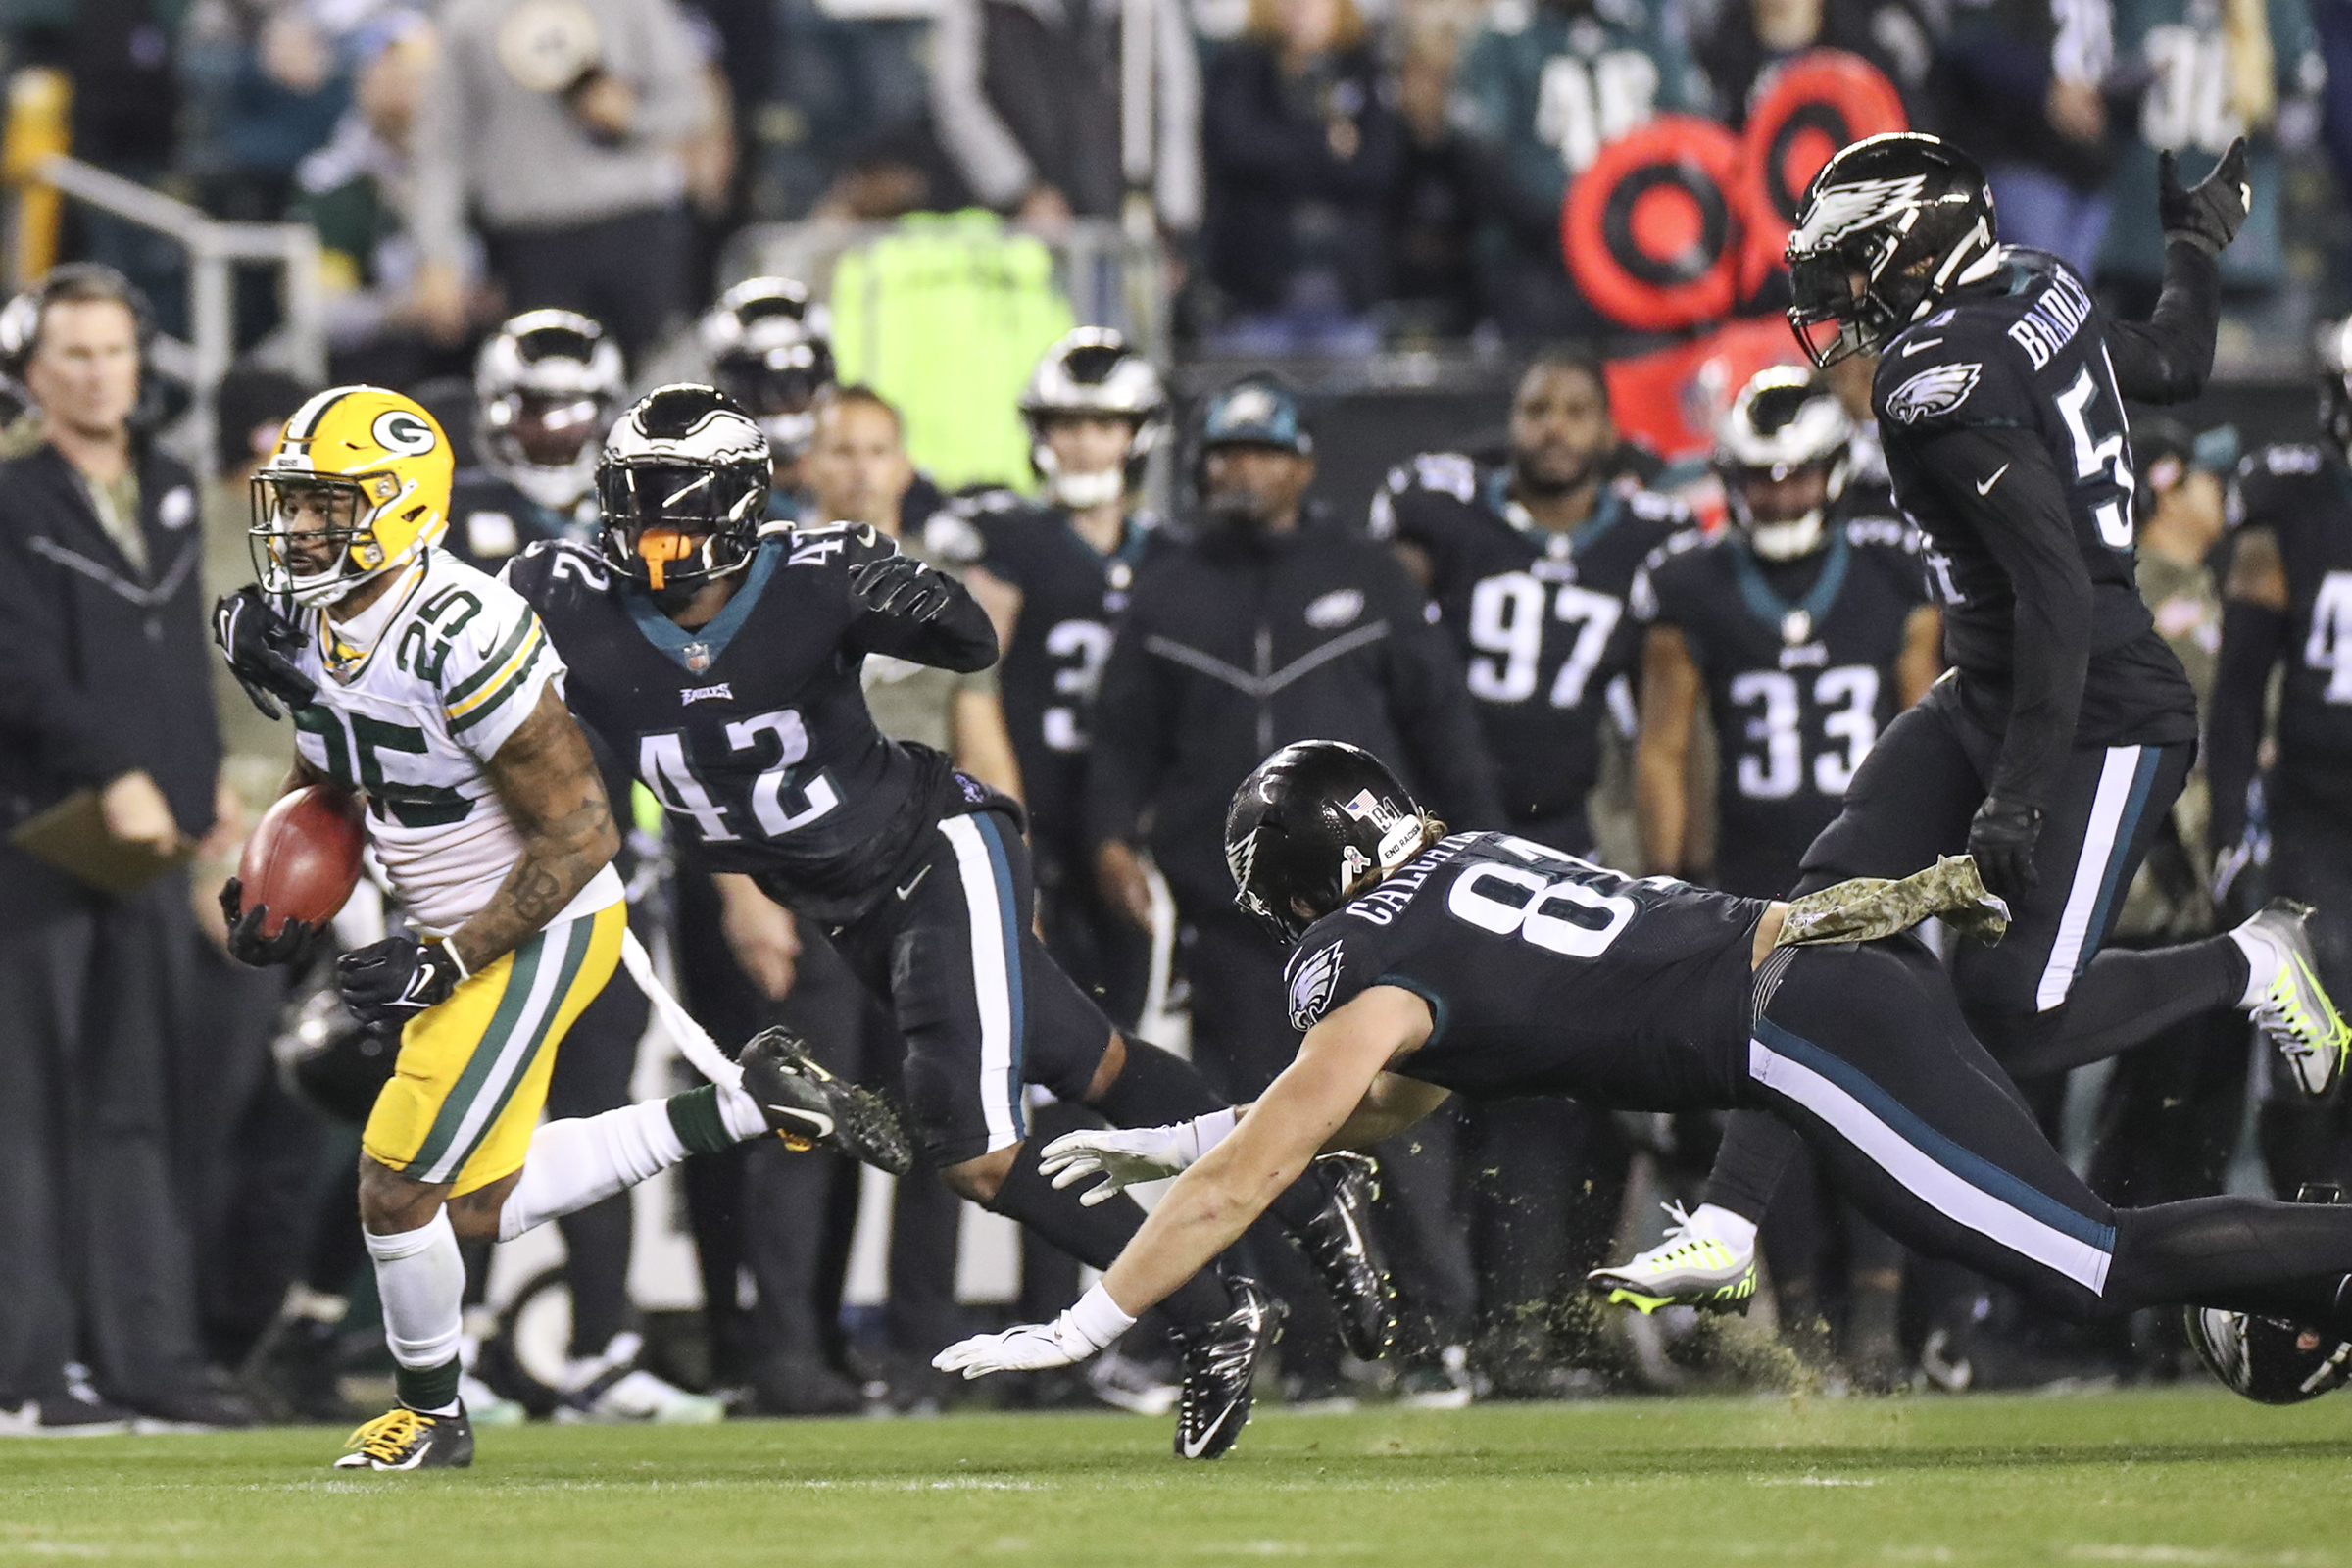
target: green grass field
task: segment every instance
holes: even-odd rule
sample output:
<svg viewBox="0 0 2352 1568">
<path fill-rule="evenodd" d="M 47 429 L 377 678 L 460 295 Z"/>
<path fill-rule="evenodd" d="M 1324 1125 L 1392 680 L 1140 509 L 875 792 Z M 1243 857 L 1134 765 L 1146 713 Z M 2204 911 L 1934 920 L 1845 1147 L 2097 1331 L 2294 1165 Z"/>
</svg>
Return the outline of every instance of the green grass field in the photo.
<svg viewBox="0 0 2352 1568">
<path fill-rule="evenodd" d="M 2275 1412 L 2204 1390 L 2083 1396 L 1829 1400 L 1691 1399 L 1260 1418 L 1224 1462 L 1185 1466 L 1169 1457 L 1167 1423 L 1120 1416 L 958 1416 L 927 1421 L 756 1423 L 670 1431 L 546 1427 L 486 1432 L 475 1469 L 421 1477 L 344 1477 L 322 1471 L 343 1434 L 317 1430 L 170 1438 L 0 1441 L 0 1562 L 83 1558 L 239 1563 L 377 1562 L 415 1568 L 468 1564 L 982 1563 L 1141 1565 L 1272 1558 L 1507 1568 L 1524 1561 L 1703 1565 L 1721 1562 L 2352 1565 L 2352 1400 L 2331 1399 Z"/>
</svg>

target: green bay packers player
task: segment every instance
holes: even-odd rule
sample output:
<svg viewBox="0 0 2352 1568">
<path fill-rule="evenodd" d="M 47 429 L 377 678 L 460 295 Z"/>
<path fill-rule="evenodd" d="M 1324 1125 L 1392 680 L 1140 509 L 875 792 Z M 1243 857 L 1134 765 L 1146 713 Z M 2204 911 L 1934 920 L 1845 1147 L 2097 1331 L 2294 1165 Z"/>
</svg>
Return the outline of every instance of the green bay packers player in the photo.
<svg viewBox="0 0 2352 1568">
<path fill-rule="evenodd" d="M 401 1470 L 468 1464 L 473 1441 L 458 1392 L 463 1269 L 458 1239 L 505 1239 L 613 1194 L 687 1156 L 777 1130 L 805 1138 L 840 1120 L 828 1088 L 798 1075 L 790 1044 L 765 1036 L 745 1052 L 747 1089 L 720 1085 L 538 1128 L 557 1045 L 614 971 L 626 930 L 623 889 L 609 863 L 618 844 L 611 808 L 587 743 L 563 701 L 564 665 L 529 606 L 512 590 L 436 548 L 448 510 L 453 464 L 446 437 L 423 408 L 396 393 L 360 385 L 322 392 L 299 410 L 254 483 L 253 552 L 262 582 L 220 601 L 215 635 L 264 712 L 288 705 L 299 736 L 289 788 L 329 779 L 364 795 L 368 836 L 415 929 L 343 955 L 336 977 L 345 1002 L 365 1020 L 402 1025 L 396 1073 L 378 1097 L 364 1133 L 360 1208 L 397 1371 L 398 1406 L 356 1432 L 339 1468 Z M 246 907 L 234 879 L 222 892 L 235 956 L 252 964 L 293 959 L 313 934 L 295 921 L 265 937 L 266 907 Z"/>
</svg>

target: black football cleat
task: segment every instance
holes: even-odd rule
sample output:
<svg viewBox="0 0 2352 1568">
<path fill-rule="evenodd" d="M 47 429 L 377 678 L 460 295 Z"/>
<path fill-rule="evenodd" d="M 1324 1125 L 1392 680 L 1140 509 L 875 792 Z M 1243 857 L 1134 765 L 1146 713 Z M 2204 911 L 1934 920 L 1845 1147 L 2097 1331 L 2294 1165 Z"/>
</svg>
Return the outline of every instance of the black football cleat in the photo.
<svg viewBox="0 0 2352 1568">
<path fill-rule="evenodd" d="M 814 1060 L 806 1043 L 783 1028 L 770 1028 L 754 1037 L 739 1054 L 744 1091 L 755 1099 L 769 1126 L 793 1149 L 826 1146 L 900 1178 L 911 1173 L 915 1151 L 895 1112 L 879 1095 L 836 1075 Z"/>
<path fill-rule="evenodd" d="M 1378 1360 L 1395 1345 L 1398 1331 L 1394 1289 L 1372 1226 L 1372 1207 L 1379 1195 L 1378 1164 L 1371 1156 L 1350 1151 L 1321 1155 L 1310 1167 L 1310 1175 L 1324 1183 L 1327 1200 L 1314 1218 L 1292 1235 L 1322 1278 L 1336 1307 L 1349 1351 L 1362 1361 Z"/>
<path fill-rule="evenodd" d="M 385 1472 L 401 1472 L 431 1468 L 466 1468 L 472 1463 L 474 1446 L 470 1424 L 462 1408 L 452 1416 L 432 1415 L 398 1406 L 356 1430 L 345 1446 L 350 1450 L 334 1461 L 334 1468 Z"/>
<path fill-rule="evenodd" d="M 1235 1305 L 1229 1315 L 1194 1335 L 1181 1335 L 1183 1373 L 1174 1452 L 1183 1459 L 1214 1459 L 1227 1452 L 1250 1418 L 1253 1379 L 1265 1351 L 1280 1338 L 1286 1309 L 1253 1280 L 1238 1276 L 1227 1281 Z"/>
</svg>

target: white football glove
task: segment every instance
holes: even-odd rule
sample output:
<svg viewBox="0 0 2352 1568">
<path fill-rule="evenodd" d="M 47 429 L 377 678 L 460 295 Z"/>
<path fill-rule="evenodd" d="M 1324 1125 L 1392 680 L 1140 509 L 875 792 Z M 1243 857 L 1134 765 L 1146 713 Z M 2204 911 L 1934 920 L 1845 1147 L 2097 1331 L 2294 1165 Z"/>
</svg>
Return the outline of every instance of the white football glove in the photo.
<svg viewBox="0 0 2352 1568">
<path fill-rule="evenodd" d="M 971 1337 L 946 1348 L 933 1358 L 933 1367 L 946 1372 L 961 1372 L 966 1381 L 999 1371 L 1038 1371 L 1068 1365 L 1089 1357 L 1114 1341 L 1135 1323 L 1099 1283 L 1052 1323 L 1020 1325 L 1001 1333 Z"/>
<path fill-rule="evenodd" d="M 1177 1175 L 1199 1156 L 1186 1152 L 1188 1123 L 1151 1128 L 1085 1130 L 1064 1135 L 1051 1143 L 1040 1155 L 1040 1171 L 1050 1176 L 1056 1191 L 1099 1176 L 1100 1184 L 1078 1195 L 1081 1205 L 1094 1206 L 1119 1195 L 1125 1188 Z"/>
</svg>

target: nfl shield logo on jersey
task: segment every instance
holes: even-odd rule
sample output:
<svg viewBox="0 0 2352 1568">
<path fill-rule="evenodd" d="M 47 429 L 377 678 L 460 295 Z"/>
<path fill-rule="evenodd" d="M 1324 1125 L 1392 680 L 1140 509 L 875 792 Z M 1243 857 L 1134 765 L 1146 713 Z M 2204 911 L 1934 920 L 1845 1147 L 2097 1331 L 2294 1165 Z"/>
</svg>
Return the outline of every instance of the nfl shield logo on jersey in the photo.
<svg viewBox="0 0 2352 1568">
<path fill-rule="evenodd" d="M 712 658 L 709 644 L 697 641 L 686 644 L 681 653 L 686 666 L 691 672 L 699 673 L 708 669 Z"/>
</svg>

